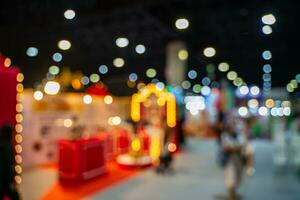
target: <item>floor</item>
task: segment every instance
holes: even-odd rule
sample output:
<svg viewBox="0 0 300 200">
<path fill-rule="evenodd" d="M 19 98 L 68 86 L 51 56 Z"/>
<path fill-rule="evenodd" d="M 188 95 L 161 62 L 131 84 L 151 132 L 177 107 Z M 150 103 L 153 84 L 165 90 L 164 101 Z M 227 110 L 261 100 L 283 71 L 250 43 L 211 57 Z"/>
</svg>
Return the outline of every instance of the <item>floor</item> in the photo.
<svg viewBox="0 0 300 200">
<path fill-rule="evenodd" d="M 151 169 L 145 171 L 137 174 L 128 179 L 105 190 L 100 192 L 95 192 L 84 197 L 85 200 L 138 200 L 142 199 L 169 200 L 179 199 L 192 200 L 196 199 L 207 200 L 213 200 L 224 199 L 226 192 L 224 186 L 223 173 L 221 168 L 216 163 L 215 148 L 215 142 L 206 140 L 189 140 L 186 150 L 182 153 L 176 156 L 174 166 L 175 174 L 158 175 Z M 300 181 L 289 167 L 275 167 L 273 163 L 272 146 L 268 141 L 255 141 L 256 153 L 255 159 L 256 161 L 256 172 L 255 176 L 251 177 L 244 176 L 243 182 L 239 190 L 243 200 L 300 200 Z M 32 200 L 36 199 L 49 191 L 50 186 L 56 181 L 56 175 L 54 171 L 44 169 L 42 170 L 34 170 L 28 173 L 26 172 L 23 177 L 24 183 L 21 189 L 25 200 Z M 34 190 L 28 191 L 30 183 L 32 188 L 40 188 Z M 35 176 L 38 180 L 32 183 Z"/>
</svg>

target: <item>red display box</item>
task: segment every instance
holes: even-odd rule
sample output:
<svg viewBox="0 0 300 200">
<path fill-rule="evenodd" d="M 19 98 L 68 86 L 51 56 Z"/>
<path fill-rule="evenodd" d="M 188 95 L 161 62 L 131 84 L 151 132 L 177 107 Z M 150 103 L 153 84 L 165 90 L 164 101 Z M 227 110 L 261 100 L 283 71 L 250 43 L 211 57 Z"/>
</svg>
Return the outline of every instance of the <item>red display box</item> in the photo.
<svg viewBox="0 0 300 200">
<path fill-rule="evenodd" d="M 121 154 L 127 153 L 129 151 L 131 140 L 127 131 L 125 130 L 119 130 L 117 136 L 116 140 L 117 144 L 117 153 L 118 155 Z"/>
<path fill-rule="evenodd" d="M 87 139 L 82 139 L 74 141 L 70 140 L 59 140 L 59 176 L 61 180 L 77 181 L 81 181 L 90 179 L 103 174 L 107 171 L 106 164 L 105 153 L 105 149 L 104 142 L 99 139 L 95 138 L 91 138 Z"/>
</svg>

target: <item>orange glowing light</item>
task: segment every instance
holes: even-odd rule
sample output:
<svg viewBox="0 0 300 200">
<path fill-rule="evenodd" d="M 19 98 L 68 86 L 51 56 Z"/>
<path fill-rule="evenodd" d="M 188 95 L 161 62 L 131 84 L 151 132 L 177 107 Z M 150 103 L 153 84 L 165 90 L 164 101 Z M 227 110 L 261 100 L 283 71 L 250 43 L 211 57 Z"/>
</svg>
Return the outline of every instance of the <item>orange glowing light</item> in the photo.
<svg viewBox="0 0 300 200">
<path fill-rule="evenodd" d="M 15 139 L 15 140 L 17 143 L 21 143 L 23 140 L 23 138 L 21 134 L 16 134 Z"/>
<path fill-rule="evenodd" d="M 24 75 L 22 73 L 18 73 L 17 76 L 16 80 L 19 82 L 22 82 L 24 79 Z"/>
<path fill-rule="evenodd" d="M 18 145 L 15 145 L 15 149 L 16 153 L 21 153 L 22 151 L 22 146 L 20 144 L 16 144 Z"/>
<path fill-rule="evenodd" d="M 81 83 L 79 79 L 76 79 L 72 80 L 72 86 L 75 90 L 79 90 L 81 87 Z"/>
<path fill-rule="evenodd" d="M 23 92 L 24 89 L 23 84 L 19 83 L 19 85 L 18 83 L 16 89 L 17 91 L 18 92 Z"/>
<path fill-rule="evenodd" d="M 177 148 L 176 144 L 173 143 L 169 143 L 168 145 L 168 149 L 170 152 L 174 152 L 178 149 Z"/>
<path fill-rule="evenodd" d="M 266 107 L 270 108 L 274 107 L 274 100 L 272 99 L 267 99 L 265 103 L 266 105 Z"/>
<path fill-rule="evenodd" d="M 22 157 L 20 155 L 16 155 L 15 158 L 15 160 L 17 164 L 21 164 L 22 162 Z"/>
<path fill-rule="evenodd" d="M 15 170 L 17 174 L 21 174 L 22 172 L 22 167 L 19 165 L 15 165 Z"/>
<path fill-rule="evenodd" d="M 16 105 L 16 111 L 18 112 L 22 112 L 23 110 L 23 105 L 19 103 Z"/>
<path fill-rule="evenodd" d="M 23 97 L 22 93 L 18 93 L 16 97 L 17 101 L 20 102 L 22 101 L 24 97 Z"/>
<path fill-rule="evenodd" d="M 23 130 L 23 126 L 20 124 L 16 124 L 15 129 L 17 133 L 21 133 Z"/>
<path fill-rule="evenodd" d="M 23 115 L 19 113 L 20 114 L 16 114 L 16 122 L 20 123 L 21 122 L 23 121 Z"/>
<path fill-rule="evenodd" d="M 16 176 L 15 177 L 15 181 L 18 185 L 19 184 L 22 182 L 22 178 L 18 175 Z"/>
<path fill-rule="evenodd" d="M 8 67 L 7 68 L 11 66 L 11 59 L 9 58 L 5 58 L 4 63 L 4 67 Z"/>
</svg>

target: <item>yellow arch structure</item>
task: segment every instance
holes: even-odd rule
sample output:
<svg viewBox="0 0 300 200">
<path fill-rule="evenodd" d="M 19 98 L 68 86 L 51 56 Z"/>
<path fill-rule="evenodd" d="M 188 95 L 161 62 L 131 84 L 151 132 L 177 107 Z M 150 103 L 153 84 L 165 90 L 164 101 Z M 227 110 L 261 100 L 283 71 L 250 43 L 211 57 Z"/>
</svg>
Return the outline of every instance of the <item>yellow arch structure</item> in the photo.
<svg viewBox="0 0 300 200">
<path fill-rule="evenodd" d="M 175 127 L 176 123 L 176 100 L 174 95 L 166 90 L 167 89 L 157 87 L 154 83 L 150 83 L 142 89 L 137 93 L 136 93 L 132 96 L 131 107 L 131 117 L 133 121 L 137 122 L 140 120 L 141 116 L 140 104 L 144 102 L 153 94 L 158 98 L 157 103 L 162 106 L 166 103 L 167 111 L 167 119 L 166 119 L 168 127 Z"/>
</svg>

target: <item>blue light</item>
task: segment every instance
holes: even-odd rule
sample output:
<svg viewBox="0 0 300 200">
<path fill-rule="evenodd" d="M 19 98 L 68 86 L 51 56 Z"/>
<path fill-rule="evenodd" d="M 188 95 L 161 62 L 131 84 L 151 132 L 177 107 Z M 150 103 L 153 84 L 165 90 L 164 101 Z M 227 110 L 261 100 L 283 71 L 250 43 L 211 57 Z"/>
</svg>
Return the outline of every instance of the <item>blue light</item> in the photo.
<svg viewBox="0 0 300 200">
<path fill-rule="evenodd" d="M 60 62 L 62 59 L 62 54 L 60 53 L 54 53 L 52 57 L 55 62 Z"/>
<path fill-rule="evenodd" d="M 152 78 L 151 83 L 158 83 L 160 81 L 157 79 L 153 79 Z"/>
<path fill-rule="evenodd" d="M 85 76 L 84 75 L 81 79 L 81 83 L 84 85 L 88 85 L 90 81 L 89 82 L 89 77 Z"/>
<path fill-rule="evenodd" d="M 141 44 L 140 44 L 136 46 L 135 51 L 139 54 L 143 54 L 146 50 L 145 46 Z"/>
<path fill-rule="evenodd" d="M 26 52 L 26 54 L 30 57 L 34 57 L 38 55 L 38 49 L 35 47 L 29 47 Z"/>
<path fill-rule="evenodd" d="M 267 73 L 263 75 L 263 80 L 266 81 L 271 81 L 271 74 L 270 74 Z"/>
<path fill-rule="evenodd" d="M 165 85 L 163 82 L 158 82 L 157 84 L 156 82 L 156 87 L 161 90 L 164 89 Z"/>
<path fill-rule="evenodd" d="M 263 52 L 262 55 L 263 59 L 268 60 L 270 60 L 272 57 L 272 53 L 268 50 L 267 50 Z"/>
<path fill-rule="evenodd" d="M 194 70 L 190 70 L 188 73 L 188 77 L 191 79 L 195 79 L 197 76 L 197 72 Z"/>
<path fill-rule="evenodd" d="M 208 96 L 211 92 L 211 88 L 207 86 L 203 86 L 201 89 L 201 94 L 205 96 Z"/>
<path fill-rule="evenodd" d="M 219 88 L 220 86 L 220 84 L 218 82 L 214 81 L 211 83 L 211 87 L 214 88 Z"/>
<path fill-rule="evenodd" d="M 202 80 L 202 84 L 205 86 L 208 86 L 209 85 L 211 81 L 208 77 L 204 77 Z"/>
<path fill-rule="evenodd" d="M 137 81 L 138 77 L 136 73 L 131 73 L 129 76 L 129 80 L 133 82 Z"/>
<path fill-rule="evenodd" d="M 272 68 L 270 64 L 265 64 L 263 67 L 263 71 L 266 73 L 271 73 L 272 72 Z"/>
<path fill-rule="evenodd" d="M 271 82 L 264 82 L 263 84 L 264 88 L 270 88 L 271 86 Z"/>
<path fill-rule="evenodd" d="M 108 71 L 108 67 L 105 65 L 100 65 L 98 70 L 100 70 L 98 71 L 102 74 L 106 74 Z"/>
</svg>

